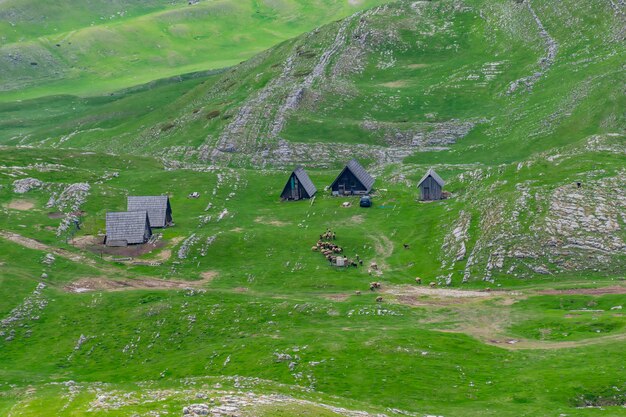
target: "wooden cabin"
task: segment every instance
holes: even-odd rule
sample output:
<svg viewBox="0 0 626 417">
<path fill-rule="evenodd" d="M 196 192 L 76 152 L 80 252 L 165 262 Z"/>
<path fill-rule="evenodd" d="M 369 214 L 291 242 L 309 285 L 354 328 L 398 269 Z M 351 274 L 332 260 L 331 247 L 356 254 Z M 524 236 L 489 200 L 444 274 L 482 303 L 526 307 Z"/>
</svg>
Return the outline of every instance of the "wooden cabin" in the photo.
<svg viewBox="0 0 626 417">
<path fill-rule="evenodd" d="M 316 194 L 317 190 L 304 169 L 305 168 L 299 166 L 292 172 L 281 194 L 281 200 L 298 200 L 311 198 Z"/>
<path fill-rule="evenodd" d="M 104 243 L 108 246 L 114 246 L 118 247 L 146 243 L 152 235 L 148 214 L 145 210 L 143 211 L 121 212 L 110 212 L 106 214 L 106 234 Z"/>
<path fill-rule="evenodd" d="M 169 199 L 169 197 L 164 195 L 160 196 L 128 196 L 127 201 L 127 211 L 147 211 L 151 228 L 163 228 L 172 224 L 172 211 Z"/>
<path fill-rule="evenodd" d="M 365 195 L 370 193 L 375 180 L 355 159 L 351 159 L 331 185 L 330 187 L 333 195 Z"/>
<path fill-rule="evenodd" d="M 443 189 L 445 182 L 433 169 L 429 169 L 427 173 L 422 178 L 418 184 L 418 188 L 420 189 L 420 201 L 428 201 L 441 200 L 443 197 Z"/>
</svg>

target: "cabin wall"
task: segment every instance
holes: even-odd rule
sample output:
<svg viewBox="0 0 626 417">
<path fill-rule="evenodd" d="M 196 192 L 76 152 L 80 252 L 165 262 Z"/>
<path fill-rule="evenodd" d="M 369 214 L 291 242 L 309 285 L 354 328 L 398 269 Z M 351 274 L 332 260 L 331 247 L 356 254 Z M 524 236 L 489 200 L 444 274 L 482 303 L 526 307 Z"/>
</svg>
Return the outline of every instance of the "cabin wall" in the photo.
<svg viewBox="0 0 626 417">
<path fill-rule="evenodd" d="M 106 242 L 106 246 L 113 247 L 124 247 L 128 246 L 128 242 L 125 240 L 115 240 L 107 239 Z"/>
<path fill-rule="evenodd" d="M 281 194 L 281 200 L 297 200 L 310 198 L 313 197 L 309 195 L 305 188 L 302 184 L 298 179 L 294 173 L 290 177 Z M 296 191 L 294 194 L 294 189 L 292 185 L 295 183 Z"/>
<path fill-rule="evenodd" d="M 442 199 L 442 188 L 432 177 L 428 177 L 420 186 L 420 200 L 425 201 L 439 200 Z"/>
<path fill-rule="evenodd" d="M 146 228 L 144 232 L 144 243 L 148 241 L 152 235 L 152 233 L 151 229 L 149 225 L 146 225 Z"/>
<path fill-rule="evenodd" d="M 341 174 L 339 178 L 332 186 L 332 190 L 333 194 L 341 194 L 340 189 L 342 189 L 349 193 L 354 194 L 367 194 L 367 190 L 365 186 L 355 177 L 353 173 L 347 170 Z"/>
<path fill-rule="evenodd" d="M 171 225 L 173 220 L 172 215 L 172 211 L 171 206 L 168 199 L 166 213 L 166 226 L 167 226 Z"/>
</svg>

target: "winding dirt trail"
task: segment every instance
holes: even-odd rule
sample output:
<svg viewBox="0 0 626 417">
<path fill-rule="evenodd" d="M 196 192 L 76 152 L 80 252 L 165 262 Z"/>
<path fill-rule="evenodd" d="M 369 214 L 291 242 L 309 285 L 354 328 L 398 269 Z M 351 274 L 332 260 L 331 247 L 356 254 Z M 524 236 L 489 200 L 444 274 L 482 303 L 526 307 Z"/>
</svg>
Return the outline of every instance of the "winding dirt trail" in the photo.
<svg viewBox="0 0 626 417">
<path fill-rule="evenodd" d="M 409 306 L 452 309 L 457 316 L 462 318 L 453 329 L 445 328 L 437 329 L 443 332 L 465 334 L 473 337 L 486 344 L 510 350 L 539 349 L 559 349 L 574 348 L 626 340 L 626 332 L 572 341 L 547 341 L 527 339 L 512 336 L 506 332 L 513 320 L 509 306 L 530 296 L 543 294 L 548 295 L 589 295 L 626 294 L 626 286 L 616 285 L 594 288 L 544 289 L 535 289 L 522 291 L 482 291 L 439 288 L 432 288 L 420 286 L 403 285 L 385 288 L 382 292 L 392 297 L 393 302 Z M 431 323 L 445 322 L 449 320 L 449 316 L 441 318 L 435 316 Z"/>
<path fill-rule="evenodd" d="M 159 289 L 166 290 L 177 289 L 198 288 L 203 286 L 217 277 L 218 273 L 214 271 L 206 271 L 201 273 L 202 279 L 193 281 L 164 280 L 151 277 L 131 277 L 122 270 L 100 264 L 94 259 L 60 248 L 56 248 L 33 239 L 11 232 L 0 230 L 0 237 L 25 247 L 53 254 L 76 263 L 86 264 L 96 269 L 102 273 L 103 277 L 83 278 L 62 287 L 65 291 L 73 293 L 80 293 L 96 291 L 115 291 L 149 289 Z M 107 276 L 115 276 L 119 278 L 107 278 Z"/>
<path fill-rule="evenodd" d="M 0 237 L 28 248 L 47 252 L 74 262 L 86 264 L 90 266 L 102 269 L 100 265 L 94 260 L 79 254 L 63 249 L 53 247 L 31 238 L 25 237 L 16 233 L 7 231 L 0 230 Z"/>
</svg>

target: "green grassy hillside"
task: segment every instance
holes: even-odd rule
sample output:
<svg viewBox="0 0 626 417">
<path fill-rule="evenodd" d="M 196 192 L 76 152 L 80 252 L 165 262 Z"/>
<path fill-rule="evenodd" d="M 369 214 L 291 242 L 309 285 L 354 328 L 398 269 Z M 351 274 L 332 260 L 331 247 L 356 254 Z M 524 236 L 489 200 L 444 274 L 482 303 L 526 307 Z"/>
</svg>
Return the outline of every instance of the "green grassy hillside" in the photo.
<svg viewBox="0 0 626 417">
<path fill-rule="evenodd" d="M 45 6 L 45 19 L 28 1 L 0 1 L 0 16 L 10 16 L 14 26 L 0 26 L 10 48 L 42 47 L 68 34 L 84 67 L 39 77 L 20 69 L 4 74 L 7 88 L 0 110 L 0 416 L 123 416 L 209 415 L 216 416 L 624 416 L 626 304 L 626 133 L 624 85 L 624 5 L 618 1 L 400 1 L 366 9 L 384 2 L 208 1 L 192 6 L 169 2 L 65 2 Z M 175 226 L 156 231 L 156 241 L 140 247 L 109 250 L 102 244 L 106 212 L 125 209 L 126 195 L 170 195 Z M 372 208 L 359 208 L 357 197 L 333 198 L 326 189 L 344 162 L 356 156 L 376 178 Z M 281 202 L 279 196 L 292 167 L 303 163 L 319 192 L 313 201 Z M 347 256 L 364 264 L 344 269 L 333 268 L 313 246 L 329 227 Z M 444 177 L 449 199 L 419 203 L 416 184 L 429 167 Z M 199 49 L 190 37 L 215 33 L 244 33 L 219 46 L 209 42 Z M 359 9 L 357 13 L 296 37 L 301 32 Z M 154 46 L 155 39 L 167 46 L 168 60 Z M 239 65 L 229 66 L 283 40 Z M 90 26 L 95 14 L 109 18 Z M 105 54 L 109 42 L 116 54 Z M 373 280 L 383 287 L 370 291 Z"/>
<path fill-rule="evenodd" d="M 333 20 L 344 17 L 360 9 L 382 3 L 374 0 L 357 1 L 262 1 L 202 0 L 190 6 L 187 1 L 168 1 L 162 0 L 97 2 L 68 1 L 43 3 L 30 0 L 11 0 L 0 3 L 0 102 L 57 94 L 75 94 L 83 96 L 112 91 L 157 79 L 192 72 L 227 67 L 237 64 L 274 45 Z"/>
</svg>

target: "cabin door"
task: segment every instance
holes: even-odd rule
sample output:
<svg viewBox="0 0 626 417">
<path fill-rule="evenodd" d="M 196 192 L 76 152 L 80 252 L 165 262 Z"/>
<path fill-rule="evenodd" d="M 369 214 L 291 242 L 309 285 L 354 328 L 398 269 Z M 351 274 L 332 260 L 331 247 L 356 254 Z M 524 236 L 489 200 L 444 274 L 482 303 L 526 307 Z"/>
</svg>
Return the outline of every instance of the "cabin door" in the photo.
<svg viewBox="0 0 626 417">
<path fill-rule="evenodd" d="M 428 187 L 424 187 L 423 191 L 424 195 L 424 200 L 429 200 L 431 199 L 430 194 L 430 188 Z"/>
<path fill-rule="evenodd" d="M 292 199 L 297 200 L 299 200 L 300 196 L 299 195 L 299 185 L 297 180 L 295 176 L 293 176 L 291 180 L 291 187 L 292 195 Z"/>
</svg>

